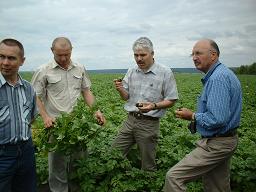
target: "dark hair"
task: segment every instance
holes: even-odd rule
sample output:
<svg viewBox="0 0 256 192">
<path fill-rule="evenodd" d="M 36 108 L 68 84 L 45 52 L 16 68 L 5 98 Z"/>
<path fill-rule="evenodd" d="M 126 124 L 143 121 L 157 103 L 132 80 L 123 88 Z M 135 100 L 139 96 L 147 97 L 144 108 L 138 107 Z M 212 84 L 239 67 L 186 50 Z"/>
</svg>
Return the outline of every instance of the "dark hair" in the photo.
<svg viewBox="0 0 256 192">
<path fill-rule="evenodd" d="M 219 58 L 220 53 L 219 48 L 216 42 L 212 40 L 210 40 L 210 44 L 215 50 Z"/>
<path fill-rule="evenodd" d="M 0 43 L 0 44 L 4 44 L 10 46 L 15 46 L 19 47 L 20 51 L 20 54 L 23 59 L 24 55 L 24 48 L 22 44 L 23 43 L 21 43 L 17 40 L 10 38 L 9 38 L 2 40 Z"/>
</svg>

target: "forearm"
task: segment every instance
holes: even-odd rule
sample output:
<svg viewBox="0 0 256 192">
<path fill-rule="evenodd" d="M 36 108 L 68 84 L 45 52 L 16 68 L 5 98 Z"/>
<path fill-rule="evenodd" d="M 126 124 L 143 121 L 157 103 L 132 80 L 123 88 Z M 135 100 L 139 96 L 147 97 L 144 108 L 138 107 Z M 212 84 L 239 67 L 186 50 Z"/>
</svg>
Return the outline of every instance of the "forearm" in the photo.
<svg viewBox="0 0 256 192">
<path fill-rule="evenodd" d="M 163 109 L 171 107 L 175 104 L 176 100 L 162 100 L 164 101 L 156 102 L 155 105 L 155 109 Z"/>
<path fill-rule="evenodd" d="M 119 88 L 121 89 L 118 89 L 119 94 L 124 101 L 127 101 L 129 99 L 129 95 L 127 91 L 123 88 Z"/>
<path fill-rule="evenodd" d="M 93 94 L 90 89 L 86 89 L 82 91 L 82 94 L 85 102 L 89 107 L 93 107 L 93 106 L 95 102 L 95 98 Z"/>
<path fill-rule="evenodd" d="M 40 114 L 42 118 L 44 118 L 50 115 L 47 114 L 47 113 L 43 103 L 39 97 L 37 95 L 37 99 L 36 100 L 39 111 L 39 115 Z"/>
</svg>

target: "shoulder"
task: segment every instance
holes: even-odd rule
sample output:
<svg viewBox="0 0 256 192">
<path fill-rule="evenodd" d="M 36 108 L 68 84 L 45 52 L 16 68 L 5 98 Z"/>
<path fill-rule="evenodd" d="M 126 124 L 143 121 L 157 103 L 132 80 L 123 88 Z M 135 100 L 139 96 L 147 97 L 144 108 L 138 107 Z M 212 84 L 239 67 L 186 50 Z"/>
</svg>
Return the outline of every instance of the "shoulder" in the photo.
<svg viewBox="0 0 256 192">
<path fill-rule="evenodd" d="M 164 76 L 167 75 L 168 76 L 173 75 L 173 73 L 170 67 L 168 67 L 164 65 L 159 64 L 155 64 L 156 66 L 155 65 L 155 70 L 156 74 L 163 76 L 162 75 Z"/>
<path fill-rule="evenodd" d="M 232 70 L 227 67 L 223 64 L 220 64 L 216 69 L 212 75 L 212 79 L 218 80 L 222 79 L 220 80 L 225 79 L 236 78 L 236 76 Z"/>
<path fill-rule="evenodd" d="M 41 65 L 36 69 L 35 73 L 40 73 L 45 72 L 51 69 L 52 69 L 53 63 L 54 62 L 48 62 L 50 63 L 46 63 Z"/>
<path fill-rule="evenodd" d="M 24 79 L 21 79 L 21 81 L 24 86 L 26 90 L 32 93 L 34 93 L 34 91 L 33 87 L 31 83 Z"/>
</svg>

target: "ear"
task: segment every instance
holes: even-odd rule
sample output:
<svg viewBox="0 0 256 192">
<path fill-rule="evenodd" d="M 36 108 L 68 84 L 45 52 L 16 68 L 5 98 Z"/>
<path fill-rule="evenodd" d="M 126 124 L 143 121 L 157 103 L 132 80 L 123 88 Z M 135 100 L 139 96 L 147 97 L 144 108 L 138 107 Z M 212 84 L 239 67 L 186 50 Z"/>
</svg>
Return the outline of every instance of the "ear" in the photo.
<svg viewBox="0 0 256 192">
<path fill-rule="evenodd" d="M 25 61 L 25 57 L 24 56 L 21 60 L 20 66 L 22 66 L 23 65 Z"/>
<path fill-rule="evenodd" d="M 211 52 L 211 57 L 212 61 L 216 60 L 217 56 L 217 54 L 214 50 L 214 52 Z"/>
</svg>

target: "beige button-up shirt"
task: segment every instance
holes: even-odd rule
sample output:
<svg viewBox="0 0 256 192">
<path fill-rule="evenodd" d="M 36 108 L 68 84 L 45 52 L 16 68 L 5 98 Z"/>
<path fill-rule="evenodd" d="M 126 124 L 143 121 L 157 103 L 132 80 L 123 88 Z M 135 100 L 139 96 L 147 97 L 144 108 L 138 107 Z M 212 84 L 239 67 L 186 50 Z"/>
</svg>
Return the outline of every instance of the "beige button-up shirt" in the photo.
<svg viewBox="0 0 256 192">
<path fill-rule="evenodd" d="M 51 116 L 54 117 L 58 116 L 61 112 L 71 112 L 81 94 L 82 90 L 90 88 L 91 82 L 89 78 L 83 65 L 72 62 L 67 70 L 62 68 L 54 61 L 40 67 L 34 74 L 31 82 L 36 92 L 37 96 L 41 99 L 44 104 L 46 112 Z"/>
</svg>

